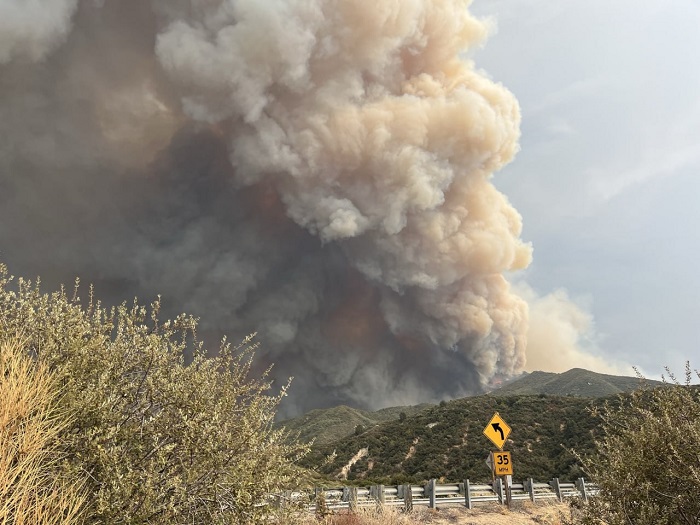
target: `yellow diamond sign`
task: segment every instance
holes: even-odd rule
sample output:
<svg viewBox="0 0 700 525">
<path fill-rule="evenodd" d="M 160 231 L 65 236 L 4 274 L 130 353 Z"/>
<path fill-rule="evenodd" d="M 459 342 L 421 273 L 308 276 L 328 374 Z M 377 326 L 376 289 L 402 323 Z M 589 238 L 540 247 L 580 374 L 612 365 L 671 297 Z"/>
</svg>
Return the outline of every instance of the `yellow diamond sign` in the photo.
<svg viewBox="0 0 700 525">
<path fill-rule="evenodd" d="M 511 431 L 511 429 L 505 421 L 501 417 L 498 412 L 496 412 L 483 430 L 483 434 L 492 441 L 497 448 L 501 451 Z"/>
</svg>

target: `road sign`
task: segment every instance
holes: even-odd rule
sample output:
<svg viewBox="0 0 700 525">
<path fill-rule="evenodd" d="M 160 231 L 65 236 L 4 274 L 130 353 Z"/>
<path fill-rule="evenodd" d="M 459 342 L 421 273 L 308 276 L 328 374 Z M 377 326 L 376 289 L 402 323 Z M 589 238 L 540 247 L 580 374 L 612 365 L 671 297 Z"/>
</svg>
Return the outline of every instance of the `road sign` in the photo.
<svg viewBox="0 0 700 525">
<path fill-rule="evenodd" d="M 494 472 L 496 476 L 500 476 L 513 475 L 513 466 L 511 457 L 511 453 L 506 451 L 493 452 L 493 458 Z"/>
<path fill-rule="evenodd" d="M 502 450 L 505 443 L 511 431 L 511 429 L 498 413 L 497 411 L 483 430 L 484 435 L 492 441 L 496 447 Z"/>
<path fill-rule="evenodd" d="M 489 453 L 488 457 L 486 458 L 485 462 L 489 469 L 489 470 L 493 471 L 493 457 L 492 453 Z"/>
</svg>

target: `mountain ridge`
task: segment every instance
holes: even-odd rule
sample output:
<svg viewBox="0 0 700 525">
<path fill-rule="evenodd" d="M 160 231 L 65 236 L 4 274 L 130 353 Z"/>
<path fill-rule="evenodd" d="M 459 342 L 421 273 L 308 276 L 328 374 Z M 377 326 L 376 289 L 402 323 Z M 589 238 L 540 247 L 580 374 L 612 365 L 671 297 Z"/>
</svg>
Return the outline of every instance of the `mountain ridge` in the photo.
<svg viewBox="0 0 700 525">
<path fill-rule="evenodd" d="M 489 392 L 490 395 L 538 395 L 542 394 L 551 395 L 595 398 L 596 397 L 604 397 L 634 390 L 645 384 L 651 386 L 661 386 L 662 382 L 634 377 L 599 373 L 580 368 L 573 368 L 565 372 L 559 373 L 535 371 L 507 383 Z"/>
<path fill-rule="evenodd" d="M 547 395 L 568 397 L 591 398 L 605 397 L 631 391 L 643 384 L 640 378 L 628 376 L 618 376 L 594 372 L 581 368 L 573 368 L 563 373 L 534 371 L 515 378 L 488 392 L 484 395 L 496 397 L 509 396 L 530 396 Z M 402 413 L 408 418 L 436 405 L 428 403 L 418 405 L 390 407 L 372 411 L 355 408 L 344 405 L 323 409 L 316 409 L 297 417 L 280 422 L 279 424 L 298 436 L 300 441 L 307 442 L 314 440 L 316 445 L 328 444 L 351 435 L 360 426 L 367 430 L 378 424 L 399 419 Z M 654 386 L 664 384 L 658 381 L 645 380 L 646 384 Z"/>
</svg>

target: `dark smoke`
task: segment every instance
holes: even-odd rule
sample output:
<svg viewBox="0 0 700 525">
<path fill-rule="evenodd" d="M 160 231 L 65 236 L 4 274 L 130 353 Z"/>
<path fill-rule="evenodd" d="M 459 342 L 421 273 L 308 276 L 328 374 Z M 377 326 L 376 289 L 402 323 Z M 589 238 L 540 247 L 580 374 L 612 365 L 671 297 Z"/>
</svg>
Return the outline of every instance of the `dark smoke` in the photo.
<svg viewBox="0 0 700 525">
<path fill-rule="evenodd" d="M 457 0 L 291 0 L 49 1 L 0 6 L 0 247 L 0 256 L 16 274 L 40 275 L 49 288 L 78 276 L 96 286 L 97 295 L 111 302 L 162 295 L 171 315 L 184 311 L 202 317 L 201 331 L 210 341 L 227 333 L 232 340 L 258 330 L 262 344 L 259 364 L 275 363 L 274 377 L 295 376 L 286 414 L 342 402 L 370 408 L 435 400 L 478 392 L 493 376 L 514 374 L 524 367 L 528 313 L 524 301 L 512 293 L 502 273 L 527 266 L 531 249 L 520 241 L 520 216 L 490 182 L 491 174 L 511 159 L 517 149 L 519 110 L 512 94 L 482 76 L 460 53 L 481 43 L 487 28 L 468 13 L 468 2 Z"/>
</svg>

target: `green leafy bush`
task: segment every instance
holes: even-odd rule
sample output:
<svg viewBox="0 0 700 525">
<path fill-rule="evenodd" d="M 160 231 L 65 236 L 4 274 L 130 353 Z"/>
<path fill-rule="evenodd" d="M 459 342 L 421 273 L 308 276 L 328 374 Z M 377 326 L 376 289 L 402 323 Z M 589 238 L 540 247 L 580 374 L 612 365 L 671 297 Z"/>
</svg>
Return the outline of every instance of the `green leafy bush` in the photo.
<svg viewBox="0 0 700 525">
<path fill-rule="evenodd" d="M 19 279 L 14 287 L 5 267 L 0 264 L 0 338 L 19 337 L 26 341 L 31 354 L 55 373 L 64 392 L 60 402 L 74 417 L 61 435 L 67 459 L 63 468 L 67 475 L 81 475 L 87 482 L 89 523 L 118 524 L 262 523 L 274 510 L 270 495 L 290 486 L 299 478 L 294 462 L 307 452 L 307 447 L 289 443 L 284 431 L 272 429 L 275 411 L 288 386 L 270 395 L 271 384 L 266 375 L 253 379 L 250 374 L 254 345 L 251 336 L 234 348 L 223 342 L 216 357 L 208 358 L 201 344 L 196 343 L 196 320 L 183 314 L 172 321 L 158 321 L 159 300 L 147 308 L 136 303 L 106 310 L 92 295 L 84 307 L 76 296 L 69 298 L 64 290 L 49 295 L 41 292 L 38 284 Z M 185 364 L 184 355 L 192 355 L 191 363 Z"/>
<path fill-rule="evenodd" d="M 605 433 L 596 441 L 596 453 L 582 460 L 586 469 L 601 488 L 600 495 L 583 508 L 576 523 L 596 524 L 604 522 L 610 525 L 624 524 L 647 525 L 695 524 L 700 522 L 700 498 L 697 493 L 700 481 L 700 389 L 690 384 L 693 377 L 690 366 L 686 365 L 685 383 L 678 382 L 671 373 L 669 385 L 649 390 L 641 389 L 628 396 L 619 398 L 617 403 L 607 403 L 599 412 Z"/>
</svg>

